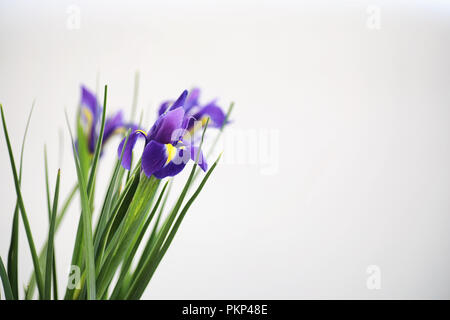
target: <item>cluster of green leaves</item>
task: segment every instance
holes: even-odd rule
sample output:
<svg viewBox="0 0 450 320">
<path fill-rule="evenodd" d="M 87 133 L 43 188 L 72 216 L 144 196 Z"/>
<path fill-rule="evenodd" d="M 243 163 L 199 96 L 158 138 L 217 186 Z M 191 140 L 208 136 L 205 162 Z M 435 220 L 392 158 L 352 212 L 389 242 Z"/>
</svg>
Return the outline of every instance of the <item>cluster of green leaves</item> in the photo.
<svg viewBox="0 0 450 320">
<path fill-rule="evenodd" d="M 60 207 L 59 199 L 61 172 L 57 171 L 55 189 L 52 196 L 49 185 L 47 155 L 44 147 L 46 193 L 49 227 L 47 240 L 38 255 L 36 249 L 21 190 L 23 153 L 31 112 L 29 116 L 22 144 L 18 173 L 9 137 L 3 109 L 1 105 L 2 124 L 8 150 L 17 198 L 14 214 L 9 254 L 6 268 L 0 256 L 0 275 L 6 299 L 19 299 L 18 264 L 19 220 L 22 220 L 32 258 L 34 271 L 25 288 L 24 299 L 33 299 L 37 287 L 39 299 L 58 299 L 58 284 L 55 259 L 55 235 L 78 190 L 81 209 L 72 257 L 72 266 L 77 266 L 80 277 L 72 279 L 70 273 L 68 282 L 76 281 L 67 286 L 63 299 L 139 299 L 143 293 L 172 242 L 181 223 L 187 212 L 216 167 L 220 157 L 212 165 L 199 184 L 194 184 L 199 172 L 195 162 L 180 194 L 171 206 L 167 205 L 168 196 L 170 192 L 173 178 L 162 181 L 153 177 L 148 178 L 140 171 L 140 160 L 127 175 L 118 158 L 114 166 L 97 220 L 94 224 L 94 199 L 98 165 L 101 153 L 107 101 L 107 86 L 105 86 L 103 109 L 99 138 L 93 156 L 88 151 L 87 138 L 78 114 L 76 126 L 77 145 L 75 144 L 68 120 L 67 121 L 72 141 L 73 157 L 77 174 L 77 181 Z M 207 127 L 207 123 L 202 134 L 201 147 Z M 125 146 L 130 133 L 126 132 Z M 227 114 L 228 118 L 233 106 L 231 105 Z M 223 128 L 218 133 L 218 138 Z"/>
</svg>

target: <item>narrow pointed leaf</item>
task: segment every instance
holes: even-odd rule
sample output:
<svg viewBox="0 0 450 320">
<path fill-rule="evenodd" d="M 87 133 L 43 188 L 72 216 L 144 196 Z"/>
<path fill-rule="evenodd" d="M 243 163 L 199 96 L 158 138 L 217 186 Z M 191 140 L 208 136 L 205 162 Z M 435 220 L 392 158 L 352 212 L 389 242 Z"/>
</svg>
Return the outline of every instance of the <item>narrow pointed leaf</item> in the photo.
<svg viewBox="0 0 450 320">
<path fill-rule="evenodd" d="M 60 170 L 58 170 L 54 197 L 52 210 L 51 215 L 49 231 L 47 243 L 48 243 L 47 248 L 46 260 L 45 277 L 45 299 L 49 300 L 51 296 L 51 283 L 53 270 L 54 258 L 54 236 L 55 230 L 56 218 L 58 203 L 59 192 L 60 180 Z"/>
<path fill-rule="evenodd" d="M 25 230 L 31 253 L 38 288 L 41 298 L 44 294 L 43 287 L 43 282 L 42 275 L 36 250 L 32 234 L 27 215 L 24 205 L 20 187 L 19 182 L 18 176 L 15 164 L 14 158 L 5 120 L 3 107 L 4 106 L 0 105 L 1 114 L 2 118 L 3 129 L 5 137 L 7 144 L 10 161 L 11 166 L 13 174 L 15 187 L 19 206 Z"/>
<path fill-rule="evenodd" d="M 83 224 L 83 246 L 84 250 L 86 267 L 87 273 L 86 277 L 87 291 L 87 298 L 90 300 L 96 300 L 95 269 L 94 252 L 92 234 L 91 212 L 89 202 L 85 181 L 82 175 L 80 166 L 69 123 L 66 115 L 67 124 L 68 124 L 72 142 L 73 155 L 77 173 L 82 212 L 81 212 Z"/>
<path fill-rule="evenodd" d="M 19 232 L 19 209 L 17 199 L 14 212 L 13 222 L 10 245 L 8 253 L 8 276 L 14 296 L 17 300 L 19 296 L 18 289 L 18 254 Z M 19 185 L 21 185 L 22 177 L 23 159 L 25 143 L 31 118 L 33 112 L 34 106 L 34 100 L 27 120 L 27 121 L 23 138 L 22 142 L 20 158 L 19 169 Z"/>
<path fill-rule="evenodd" d="M 8 300 L 14 300 L 14 297 L 9 280 L 4 266 L 3 261 L 0 256 L 0 278 L 1 278 L 5 294 L 5 298 Z"/>
</svg>

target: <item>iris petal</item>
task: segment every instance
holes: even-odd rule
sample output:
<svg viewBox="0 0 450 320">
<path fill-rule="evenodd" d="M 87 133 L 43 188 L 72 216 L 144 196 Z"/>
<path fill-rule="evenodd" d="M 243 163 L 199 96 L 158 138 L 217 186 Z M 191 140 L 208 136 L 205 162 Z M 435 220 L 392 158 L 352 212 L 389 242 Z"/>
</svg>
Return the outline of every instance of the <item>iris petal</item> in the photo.
<svg viewBox="0 0 450 320">
<path fill-rule="evenodd" d="M 124 125 L 123 120 L 123 113 L 121 110 L 114 115 L 110 117 L 109 116 L 105 122 L 105 125 L 103 138 L 103 142 L 104 144 L 107 140 L 107 139 L 111 137 L 118 129 L 123 128 Z"/>
<path fill-rule="evenodd" d="M 81 86 L 81 105 L 82 107 L 86 107 L 89 112 L 91 113 L 92 117 L 92 123 L 96 123 L 97 117 L 98 119 L 99 111 L 100 107 L 99 107 L 96 96 L 88 89 L 84 86 Z"/>
<path fill-rule="evenodd" d="M 135 131 L 130 134 L 127 143 L 123 152 L 123 156 L 121 164 L 125 169 L 130 170 L 132 157 L 132 151 L 139 137 L 140 138 L 146 137 L 140 132 L 142 131 Z M 119 145 L 118 150 L 118 156 L 120 160 L 120 158 L 122 154 L 122 151 L 126 138 L 125 136 Z"/>
<path fill-rule="evenodd" d="M 155 140 L 163 144 L 166 144 L 176 140 L 181 136 L 182 136 L 183 132 L 177 132 L 182 126 L 184 118 L 185 113 L 182 107 L 170 111 L 160 117 L 155 124 L 151 130 L 149 136 L 149 140 Z M 179 136 L 175 137 L 173 136 L 176 132 Z"/>
<path fill-rule="evenodd" d="M 168 157 L 167 153 L 167 149 L 165 145 L 156 141 L 152 140 L 146 146 L 143 151 L 141 165 L 142 163 L 142 168 L 147 177 L 149 177 L 162 168 L 166 162 Z"/>
<path fill-rule="evenodd" d="M 172 102 L 173 101 L 167 101 L 163 102 L 160 106 L 158 111 L 158 115 L 160 116 L 166 112 Z"/>
<path fill-rule="evenodd" d="M 197 158 L 197 154 L 198 156 L 198 164 L 203 171 L 206 172 L 208 167 L 208 165 L 206 161 L 206 159 L 203 154 L 199 147 L 192 145 L 191 144 L 190 151 L 190 156 L 193 161 L 195 161 Z"/>
<path fill-rule="evenodd" d="M 159 170 L 154 173 L 154 176 L 159 179 L 162 179 L 169 176 L 174 176 L 181 172 L 184 168 L 186 164 L 184 163 L 176 164 L 173 162 L 169 162 L 168 164 Z"/>
<path fill-rule="evenodd" d="M 209 126 L 217 128 L 221 128 L 224 123 L 226 115 L 225 114 L 221 108 L 217 105 L 215 101 L 212 101 L 206 105 L 198 112 L 193 116 L 198 120 L 202 120 L 205 117 L 209 117 L 210 121 Z"/>
<path fill-rule="evenodd" d="M 175 109 L 183 106 L 186 100 L 187 94 L 188 96 L 188 91 L 186 90 L 184 90 L 180 96 L 178 98 L 172 105 L 169 110 L 175 110 Z"/>
<path fill-rule="evenodd" d="M 186 112 L 187 112 L 194 107 L 198 106 L 199 104 L 200 89 L 199 88 L 195 88 L 191 90 L 184 104 L 184 108 Z"/>
</svg>

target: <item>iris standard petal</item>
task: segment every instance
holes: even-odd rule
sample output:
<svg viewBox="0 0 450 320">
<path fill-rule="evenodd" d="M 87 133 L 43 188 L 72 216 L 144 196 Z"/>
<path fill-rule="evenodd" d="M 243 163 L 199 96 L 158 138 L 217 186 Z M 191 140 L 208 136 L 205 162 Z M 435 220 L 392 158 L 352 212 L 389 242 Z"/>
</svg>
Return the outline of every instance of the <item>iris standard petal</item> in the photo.
<svg viewBox="0 0 450 320">
<path fill-rule="evenodd" d="M 141 162 L 142 168 L 147 177 L 149 177 L 162 168 L 166 163 L 168 158 L 167 149 L 166 145 L 153 140 L 148 143 L 144 149 Z"/>
<path fill-rule="evenodd" d="M 210 118 L 209 126 L 217 128 L 221 128 L 224 123 L 226 116 L 222 109 L 217 105 L 215 101 L 212 101 L 199 110 L 194 116 L 197 120 L 201 120 L 206 119 L 206 116 Z"/>
<path fill-rule="evenodd" d="M 187 112 L 193 108 L 194 107 L 198 106 L 199 104 L 200 89 L 198 88 L 193 88 L 190 92 L 187 98 L 186 97 L 186 101 L 184 104 L 184 108 L 186 112 Z"/>
<path fill-rule="evenodd" d="M 169 110 L 175 110 L 175 109 L 183 106 L 185 102 L 186 98 L 188 94 L 188 91 L 186 90 L 184 90 L 180 96 L 178 98 L 171 106 Z"/>
<path fill-rule="evenodd" d="M 130 170 L 132 157 L 132 151 L 139 137 L 140 138 L 145 138 L 145 136 L 142 131 L 133 131 L 129 136 L 127 143 L 123 152 L 123 156 L 122 159 L 121 164 L 125 169 Z M 123 138 L 118 148 L 118 156 L 120 160 L 120 158 L 122 154 L 123 145 L 124 145 L 126 138 L 127 137 Z"/>
<path fill-rule="evenodd" d="M 185 113 L 183 107 L 178 108 L 170 111 L 160 116 L 151 130 L 149 136 L 149 140 L 155 140 L 163 144 L 171 143 L 172 141 L 177 140 L 183 135 L 183 131 L 182 127 L 184 119 Z M 173 135 L 176 134 L 176 136 Z"/>
</svg>

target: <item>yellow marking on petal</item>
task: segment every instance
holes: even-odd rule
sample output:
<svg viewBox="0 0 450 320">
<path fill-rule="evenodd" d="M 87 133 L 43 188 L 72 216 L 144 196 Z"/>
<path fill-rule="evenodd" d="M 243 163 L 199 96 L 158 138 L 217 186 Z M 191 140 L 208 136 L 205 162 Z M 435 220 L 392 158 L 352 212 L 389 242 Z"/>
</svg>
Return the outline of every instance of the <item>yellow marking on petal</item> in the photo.
<svg viewBox="0 0 450 320">
<path fill-rule="evenodd" d="M 120 127 L 116 129 L 115 129 L 113 133 L 114 134 L 122 134 L 126 132 L 125 128 L 124 127 Z"/>
<path fill-rule="evenodd" d="M 206 123 L 210 117 L 208 116 L 204 116 L 204 118 L 203 116 L 201 120 L 202 126 L 204 126 L 206 125 Z"/>
<path fill-rule="evenodd" d="M 83 115 L 84 115 L 88 123 L 88 126 L 91 127 L 93 120 L 93 115 L 90 109 L 86 108 L 82 108 Z"/>
<path fill-rule="evenodd" d="M 166 149 L 168 158 L 167 159 L 165 165 L 166 165 L 173 159 L 176 154 L 177 149 L 171 144 L 166 144 Z"/>
<path fill-rule="evenodd" d="M 137 130 L 136 131 L 136 132 L 140 132 L 141 133 L 145 136 L 147 136 L 147 133 L 144 131 L 139 129 Z"/>
</svg>

